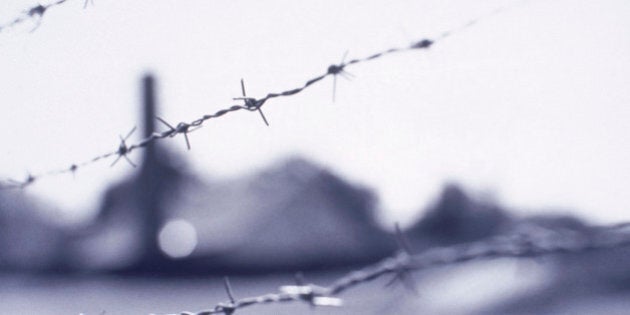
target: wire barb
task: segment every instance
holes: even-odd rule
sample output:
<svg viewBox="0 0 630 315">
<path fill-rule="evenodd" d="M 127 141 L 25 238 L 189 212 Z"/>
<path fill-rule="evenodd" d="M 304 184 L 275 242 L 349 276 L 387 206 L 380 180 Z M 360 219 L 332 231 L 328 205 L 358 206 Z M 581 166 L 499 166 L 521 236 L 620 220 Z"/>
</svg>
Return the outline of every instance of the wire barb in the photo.
<svg viewBox="0 0 630 315">
<path fill-rule="evenodd" d="M 337 75 L 340 75 L 346 79 L 350 80 L 351 79 L 355 77 L 354 75 L 346 71 L 345 68 L 347 64 L 344 63 L 346 57 L 348 53 L 348 51 L 346 51 L 343 56 L 340 63 L 336 65 L 330 65 L 327 70 L 327 74 L 333 76 L 333 89 L 332 100 L 334 104 L 336 97 L 336 93 Z"/>
<path fill-rule="evenodd" d="M 398 263 L 395 269 L 396 269 L 394 277 L 385 285 L 386 287 L 393 286 L 396 282 L 400 282 L 407 290 L 417 295 L 418 291 L 417 286 L 416 286 L 411 273 L 409 269 L 405 266 L 407 261 L 413 256 L 410 243 L 403 233 L 398 223 L 395 223 L 395 235 L 396 241 L 399 247 L 399 253 L 397 257 Z"/>
<path fill-rule="evenodd" d="M 257 110 L 260 114 L 264 122 L 268 127 L 270 125 L 269 124 L 261 108 L 266 100 L 267 99 L 258 100 L 254 98 L 247 97 L 244 83 L 244 79 L 241 79 L 241 81 L 242 97 L 234 98 L 232 99 L 235 100 L 243 100 L 245 104 L 244 104 L 247 109 L 250 110 Z"/>
<path fill-rule="evenodd" d="M 235 300 L 231 285 L 228 276 L 224 277 L 224 284 L 226 292 L 229 298 L 229 303 L 219 303 L 215 309 L 222 312 L 226 315 L 230 315 L 234 314 L 237 308 L 235 304 Z"/>
<path fill-rule="evenodd" d="M 118 156 L 109 167 L 113 167 L 120 159 L 120 158 L 124 158 L 133 168 L 137 167 L 128 157 L 127 155 L 130 151 L 130 147 L 127 146 L 126 141 L 134 132 L 135 132 L 136 128 L 135 125 L 131 130 L 125 137 L 119 136 L 120 140 L 121 140 L 119 146 L 118 151 L 117 149 L 116 153 Z"/>
<path fill-rule="evenodd" d="M 31 8 L 26 14 L 31 18 L 35 19 L 36 20 L 36 24 L 33 29 L 30 30 L 30 34 L 31 33 L 38 29 L 41 25 L 41 21 L 48 8 L 49 7 L 47 7 L 40 4 L 36 6 Z"/>
<path fill-rule="evenodd" d="M 432 46 L 434 42 L 432 40 L 428 39 L 423 39 L 411 45 L 410 47 L 414 49 L 427 49 L 431 47 Z"/>
<path fill-rule="evenodd" d="M 41 18 L 45 13 L 48 8 L 48 7 L 39 4 L 35 6 L 28 10 L 27 15 L 31 17 L 37 17 Z"/>
<path fill-rule="evenodd" d="M 36 177 L 29 173 L 28 173 L 26 178 L 22 181 L 18 181 L 11 179 L 5 181 L 9 183 L 5 188 L 17 188 L 22 189 L 28 186 L 33 184 L 36 180 Z M 1 185 L 0 185 L 1 188 L 3 186 Z"/>
<path fill-rule="evenodd" d="M 173 126 L 163 119 L 159 117 L 156 117 L 157 121 L 158 120 L 170 129 L 167 133 L 169 137 L 174 137 L 178 134 L 183 134 L 187 147 L 188 150 L 191 150 L 191 147 L 190 142 L 187 134 L 198 129 L 200 127 L 192 128 L 191 130 L 192 125 L 184 122 L 180 122 L 177 126 L 178 127 L 173 127 Z"/>
</svg>

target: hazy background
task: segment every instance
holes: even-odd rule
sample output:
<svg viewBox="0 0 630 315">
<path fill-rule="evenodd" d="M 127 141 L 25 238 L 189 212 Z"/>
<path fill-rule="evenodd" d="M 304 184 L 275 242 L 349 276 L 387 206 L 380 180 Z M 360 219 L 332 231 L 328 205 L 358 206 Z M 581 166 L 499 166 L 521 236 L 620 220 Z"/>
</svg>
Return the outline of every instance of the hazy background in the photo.
<svg viewBox="0 0 630 315">
<path fill-rule="evenodd" d="M 425 51 L 415 51 L 391 56 L 347 69 L 357 77 L 352 81 L 338 80 L 337 101 L 333 104 L 331 78 L 298 95 L 271 101 L 263 108 L 272 127 L 266 128 L 257 113 L 239 113 L 209 122 L 203 129 L 190 135 L 192 151 L 184 155 L 198 172 L 213 177 L 226 177 L 261 168 L 290 153 L 304 154 L 353 180 L 377 189 L 385 221 L 409 222 L 439 190 L 443 181 L 458 180 L 478 191 L 484 191 L 519 210 L 565 209 L 601 222 L 630 219 L 626 206 L 630 203 L 630 137 L 626 127 L 630 119 L 630 35 L 630 3 L 626 1 L 553 1 L 526 1 L 461 32 Z M 0 33 L 0 132 L 3 144 L 0 155 L 0 177 L 24 178 L 27 174 L 62 168 L 118 148 L 118 136 L 138 124 L 140 76 L 150 70 L 158 76 L 161 116 L 172 122 L 189 121 L 232 104 L 231 98 L 240 96 L 239 80 L 244 77 L 248 92 L 253 97 L 297 87 L 339 61 L 347 49 L 351 59 L 437 35 L 515 1 L 279 1 L 96 1 L 84 11 L 82 0 L 76 0 L 48 10 L 35 33 L 28 32 L 35 25 L 27 23 Z M 57 204 L 72 220 L 91 214 L 103 189 L 115 179 L 125 176 L 132 168 L 123 162 L 110 169 L 108 161 L 81 169 L 77 174 L 43 179 L 27 189 Z M 8 21 L 36 2 L 4 0 L 0 5 L 0 21 Z M 185 152 L 184 140 L 168 140 L 178 151 Z M 130 158 L 139 162 L 140 155 L 132 154 Z"/>
</svg>

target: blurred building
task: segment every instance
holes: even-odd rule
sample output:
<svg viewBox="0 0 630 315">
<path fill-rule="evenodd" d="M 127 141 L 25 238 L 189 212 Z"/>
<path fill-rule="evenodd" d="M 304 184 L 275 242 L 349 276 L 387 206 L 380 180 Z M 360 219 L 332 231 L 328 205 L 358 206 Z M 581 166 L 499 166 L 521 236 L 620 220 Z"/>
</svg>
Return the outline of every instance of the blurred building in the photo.
<svg viewBox="0 0 630 315">
<path fill-rule="evenodd" d="M 227 269 L 237 272 L 253 272 L 269 270 L 297 270 L 334 267 L 352 264 L 365 264 L 386 256 L 393 251 L 393 239 L 375 224 L 376 197 L 369 189 L 348 183 L 330 171 L 301 158 L 291 158 L 258 173 L 228 180 L 205 180 L 189 172 L 179 157 L 170 154 L 162 147 L 152 143 L 146 147 L 139 171 L 126 180 L 109 188 L 105 194 L 97 219 L 71 242 L 77 253 L 72 263 L 75 269 L 176 273 L 210 272 Z M 148 76 L 144 82 L 143 124 L 145 138 L 155 131 L 156 103 L 154 99 L 153 80 Z"/>
<path fill-rule="evenodd" d="M 529 290 L 514 295 L 502 300 L 496 300 L 478 310 L 470 310 L 476 314 L 626 314 L 630 303 L 630 248 L 605 249 L 557 254 L 533 259 L 523 258 L 513 260 L 520 264 L 519 273 L 528 278 L 528 266 L 544 272 L 546 276 Z M 494 202 L 474 196 L 457 185 L 451 184 L 445 186 L 439 197 L 426 211 L 424 216 L 406 232 L 417 252 L 433 247 L 471 243 L 502 235 L 525 234 L 545 242 L 544 246 L 553 246 L 554 242 L 562 243 L 567 240 L 588 242 L 589 238 L 595 237 L 602 232 L 600 228 L 574 216 L 558 214 L 569 212 L 552 209 L 540 212 L 545 214 L 516 217 Z M 493 271 L 480 269 L 480 273 Z"/>
<path fill-rule="evenodd" d="M 23 191 L 19 190 L 0 190 L 0 270 L 17 271 L 42 272 L 61 270 L 65 267 L 63 262 L 67 259 L 65 249 L 65 235 L 62 229 L 52 221 L 48 212 L 33 198 Z"/>
<path fill-rule="evenodd" d="M 170 213 L 169 220 L 184 220 L 194 226 L 200 242 L 192 256 L 194 260 L 209 261 L 221 268 L 251 270 L 295 270 L 317 268 L 329 268 L 352 264 L 365 264 L 384 257 L 393 251 L 394 240 L 375 224 L 376 198 L 370 190 L 350 184 L 328 170 L 300 158 L 289 158 L 270 168 L 253 175 L 223 182 L 215 181 L 202 188 L 186 190 L 192 197 L 177 210 Z"/>
<path fill-rule="evenodd" d="M 141 164 L 127 179 L 113 185 L 104 193 L 98 213 L 93 222 L 71 230 L 53 226 L 37 215 L 34 206 L 17 192 L 10 198 L 0 195 L 0 268 L 49 270 L 61 268 L 80 271 L 118 271 L 158 273 L 197 273 L 229 269 L 235 272 L 254 272 L 274 270 L 298 270 L 344 266 L 351 264 L 365 264 L 386 256 L 394 250 L 392 238 L 375 224 L 376 197 L 370 190 L 347 182 L 329 170 L 298 157 L 290 158 L 255 174 L 227 180 L 206 180 L 190 172 L 181 157 L 170 153 L 157 143 L 151 143 L 144 148 Z M 147 76 L 143 81 L 143 138 L 150 137 L 155 131 L 156 104 L 153 77 Z"/>
<path fill-rule="evenodd" d="M 393 238 L 378 227 L 374 219 L 376 199 L 372 191 L 349 184 L 329 171 L 300 158 L 290 158 L 266 170 L 234 179 L 205 181 L 163 162 L 155 165 L 162 175 L 155 180 L 162 183 L 150 204 L 158 206 L 147 208 L 141 196 L 146 193 L 138 187 L 143 178 L 141 173 L 109 189 L 106 193 L 97 220 L 72 242 L 78 250 L 74 263 L 76 268 L 92 270 L 130 270 L 173 273 L 206 272 L 229 269 L 235 272 L 250 272 L 279 270 L 299 270 L 337 267 L 352 264 L 365 264 L 384 257 L 394 250 Z M 151 227 L 147 219 L 151 215 L 158 217 L 157 225 Z M 159 211 L 152 215 L 146 211 Z"/>
<path fill-rule="evenodd" d="M 476 241 L 502 233 L 512 224 L 514 219 L 509 215 L 507 211 L 492 201 L 473 197 L 457 184 L 446 184 L 440 195 L 424 212 L 424 216 L 408 229 L 407 234 L 416 250 L 420 250 L 437 246 L 445 246 Z"/>
</svg>

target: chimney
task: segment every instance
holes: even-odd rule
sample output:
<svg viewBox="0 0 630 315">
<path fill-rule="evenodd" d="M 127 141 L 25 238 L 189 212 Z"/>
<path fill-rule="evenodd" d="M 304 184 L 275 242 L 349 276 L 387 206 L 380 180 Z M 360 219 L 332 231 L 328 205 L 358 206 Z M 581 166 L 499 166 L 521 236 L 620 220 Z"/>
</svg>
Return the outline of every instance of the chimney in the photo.
<svg viewBox="0 0 630 315">
<path fill-rule="evenodd" d="M 155 80 L 152 74 L 146 74 L 142 80 L 142 111 L 141 115 L 143 124 L 143 138 L 148 138 L 155 132 L 156 109 Z M 156 160 L 155 143 L 149 143 L 144 151 L 143 164 L 143 173 L 148 168 L 155 167 Z"/>
<path fill-rule="evenodd" d="M 143 161 L 136 185 L 137 192 L 136 197 L 137 207 L 142 219 L 142 224 L 143 252 L 139 268 L 146 271 L 156 271 L 160 269 L 164 263 L 164 257 L 159 249 L 157 236 L 163 223 L 164 210 L 162 206 L 162 202 L 164 190 L 164 176 L 160 161 L 158 158 L 158 149 L 155 142 L 150 142 L 146 147 L 144 151 Z M 157 105 L 155 87 L 156 83 L 154 77 L 150 74 L 146 74 L 142 80 L 142 102 L 143 138 L 151 137 L 155 130 L 156 110 Z"/>
</svg>

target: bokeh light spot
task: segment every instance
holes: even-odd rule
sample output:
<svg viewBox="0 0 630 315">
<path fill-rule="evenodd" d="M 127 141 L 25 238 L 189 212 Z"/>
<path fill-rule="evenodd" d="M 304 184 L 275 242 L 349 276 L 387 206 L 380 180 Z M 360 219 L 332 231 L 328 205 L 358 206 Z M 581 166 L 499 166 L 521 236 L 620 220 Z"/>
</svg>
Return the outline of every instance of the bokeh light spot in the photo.
<svg viewBox="0 0 630 315">
<path fill-rule="evenodd" d="M 194 226 L 187 221 L 182 219 L 175 219 L 177 220 L 172 220 L 166 223 L 159 233 L 158 238 L 159 247 L 165 254 L 172 258 L 183 258 L 189 256 L 195 249 L 198 243 L 197 231 Z"/>
</svg>

